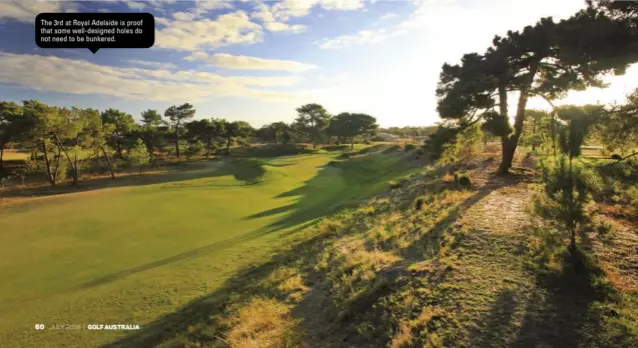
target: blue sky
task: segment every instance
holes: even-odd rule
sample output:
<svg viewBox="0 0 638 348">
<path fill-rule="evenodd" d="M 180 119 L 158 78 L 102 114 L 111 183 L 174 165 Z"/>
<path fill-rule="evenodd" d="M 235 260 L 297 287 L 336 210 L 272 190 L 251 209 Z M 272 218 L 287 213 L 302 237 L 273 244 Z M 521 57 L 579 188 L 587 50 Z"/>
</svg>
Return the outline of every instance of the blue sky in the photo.
<svg viewBox="0 0 638 348">
<path fill-rule="evenodd" d="M 0 0 L 0 94 L 3 100 L 37 99 L 53 105 L 120 109 L 138 117 L 143 110 L 151 108 L 163 112 L 170 105 L 187 102 L 196 105 L 196 118 L 220 117 L 232 120 L 243 119 L 257 127 L 274 121 L 291 121 L 296 117 L 295 108 L 305 103 L 316 102 L 323 104 L 331 113 L 364 112 L 376 117 L 382 126 L 429 125 L 437 121 L 435 90 L 441 65 L 445 62 L 456 63 L 464 53 L 485 51 L 495 34 L 503 34 L 508 30 L 518 30 L 544 16 L 567 17 L 584 6 L 584 0 L 446 0 L 366 1 L 360 0 L 210 1 L 178 0 L 132 1 L 64 1 Z M 34 18 L 40 12 L 150 12 L 156 17 L 156 39 L 154 47 L 149 49 L 103 49 L 94 55 L 87 49 L 40 49 L 34 43 Z M 632 67 L 625 76 L 610 79 L 612 88 L 573 93 L 561 102 L 578 104 L 619 100 L 631 89 L 638 87 L 638 68 Z M 531 107 L 548 107 L 540 100 L 531 100 Z"/>
</svg>

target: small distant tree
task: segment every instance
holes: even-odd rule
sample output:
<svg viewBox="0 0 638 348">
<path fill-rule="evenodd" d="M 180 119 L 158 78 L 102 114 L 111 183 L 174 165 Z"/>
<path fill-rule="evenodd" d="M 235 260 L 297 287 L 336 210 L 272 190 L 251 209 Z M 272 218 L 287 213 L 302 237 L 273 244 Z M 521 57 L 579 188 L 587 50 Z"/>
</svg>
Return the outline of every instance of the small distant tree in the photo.
<svg viewBox="0 0 638 348">
<path fill-rule="evenodd" d="M 549 119 L 550 115 L 547 111 L 531 109 L 526 111 L 527 118 L 524 124 L 523 138 L 524 144 L 532 147 L 532 151 L 535 151 L 537 147 L 542 144 L 541 127 L 543 120 Z"/>
<path fill-rule="evenodd" d="M 304 105 L 296 109 L 298 116 L 295 122 L 297 131 L 306 136 L 312 143 L 315 148 L 317 144 L 324 136 L 325 131 L 329 124 L 331 116 L 325 108 L 319 104 L 314 103 Z"/>
<path fill-rule="evenodd" d="M 162 118 L 158 111 L 151 109 L 142 112 L 141 116 L 142 122 L 142 126 L 138 128 L 137 137 L 141 138 L 147 147 L 147 150 L 149 154 L 149 158 L 152 163 L 153 160 L 153 153 L 157 147 L 162 143 L 163 133 L 159 128 L 163 123 Z"/>
<path fill-rule="evenodd" d="M 196 111 L 191 104 L 186 103 L 178 106 L 176 105 L 171 106 L 166 110 L 164 115 L 169 119 L 169 123 L 172 128 L 174 137 L 175 150 L 176 156 L 179 160 L 180 154 L 179 141 L 181 136 L 183 135 L 184 123 L 189 119 L 193 118 Z"/>
<path fill-rule="evenodd" d="M 190 144 L 198 142 L 202 143 L 201 149 L 206 148 L 206 156 L 209 157 L 215 143 L 216 138 L 224 135 L 225 122 L 217 119 L 203 119 L 193 121 L 186 124 L 187 136 Z"/>
<path fill-rule="evenodd" d="M 290 127 L 286 123 L 282 122 L 276 122 L 269 124 L 265 125 L 256 131 L 256 136 L 261 140 L 265 142 L 272 142 L 276 144 L 280 142 L 284 142 L 286 137 L 286 133 L 290 132 Z"/>
<path fill-rule="evenodd" d="M 141 113 L 142 123 L 146 126 L 159 127 L 162 123 L 162 118 L 158 111 L 153 109 L 149 109 L 144 111 Z"/>
<path fill-rule="evenodd" d="M 458 162 L 467 161 L 480 151 L 482 145 L 483 133 L 480 126 L 477 124 L 468 127 L 456 134 L 455 141 L 444 148 L 441 158 L 441 164 L 448 164 Z"/>
<path fill-rule="evenodd" d="M 360 136 L 373 135 L 378 129 L 375 118 L 367 114 L 347 113 L 342 113 L 332 118 L 327 131 L 329 135 L 335 136 L 339 139 L 343 138 L 350 139 L 351 149 L 354 149 L 354 141 L 356 137 Z"/>
<path fill-rule="evenodd" d="M 568 107 L 559 111 L 560 117 L 567 120 L 567 125 L 560 125 L 558 131 L 561 156 L 553 162 L 547 163 L 541 161 L 543 182 L 545 195 L 538 197 L 534 206 L 537 213 L 560 227 L 565 228 L 570 240 L 570 252 L 575 257 L 577 250 L 576 237 L 579 226 L 586 221 L 585 207 L 591 201 L 591 192 L 594 186 L 593 177 L 580 165 L 574 164 L 573 159 L 581 155 L 581 148 L 588 130 L 593 122 L 582 108 Z"/>
<path fill-rule="evenodd" d="M 101 115 L 103 124 L 111 124 L 113 130 L 109 136 L 108 141 L 109 141 L 109 145 L 116 149 L 117 157 L 123 158 L 122 150 L 127 136 L 135 127 L 135 123 L 132 115 L 126 113 L 119 110 L 110 108 L 104 111 Z"/>
<path fill-rule="evenodd" d="M 133 167 L 139 166 L 139 173 L 141 174 L 143 171 L 143 166 L 151 161 L 148 153 L 147 148 L 142 139 L 138 138 L 135 145 L 131 148 L 129 152 L 128 157 L 129 164 Z"/>
<path fill-rule="evenodd" d="M 254 133 L 254 129 L 247 122 L 243 121 L 236 121 L 228 123 L 227 121 L 221 121 L 224 122 L 224 137 L 227 139 L 226 144 L 226 154 L 229 155 L 230 153 L 229 149 L 233 141 L 237 141 L 239 139 L 244 139 L 248 137 Z"/>
<path fill-rule="evenodd" d="M 104 156 L 112 179 L 115 179 L 115 174 L 109 153 L 108 144 L 108 140 L 114 131 L 115 125 L 108 123 L 104 123 L 100 114 L 97 110 L 91 109 L 87 109 L 85 112 L 86 121 L 83 131 L 84 136 L 82 140 L 85 148 L 92 149 L 97 155 L 101 152 Z"/>
</svg>

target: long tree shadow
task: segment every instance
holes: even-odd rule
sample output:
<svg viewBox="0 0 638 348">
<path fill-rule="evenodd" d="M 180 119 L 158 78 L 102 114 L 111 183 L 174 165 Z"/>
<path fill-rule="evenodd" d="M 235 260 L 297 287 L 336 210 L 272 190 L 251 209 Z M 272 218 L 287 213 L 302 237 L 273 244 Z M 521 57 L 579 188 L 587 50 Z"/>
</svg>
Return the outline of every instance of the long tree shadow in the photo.
<svg viewBox="0 0 638 348">
<path fill-rule="evenodd" d="M 470 335 L 470 342 L 473 347 L 503 347 L 508 346 L 510 338 L 515 337 L 516 329 L 514 320 L 517 307 L 517 295 L 515 289 L 503 289 L 497 296 L 496 300 L 492 304 L 485 317 L 480 323 L 480 327 L 474 330 Z"/>
<path fill-rule="evenodd" d="M 287 166 L 293 164 L 270 164 L 265 160 L 250 158 L 239 158 L 220 161 L 202 161 L 187 163 L 177 166 L 168 167 L 161 173 L 146 173 L 122 176 L 113 180 L 109 177 L 98 178 L 82 181 L 76 186 L 60 184 L 55 187 L 43 186 L 11 189 L 3 192 L 1 196 L 7 198 L 16 197 L 34 197 L 57 196 L 73 193 L 92 191 L 111 188 L 165 184 L 190 180 L 219 177 L 228 175 L 232 176 L 243 185 L 253 185 L 262 183 L 267 172 L 265 166 Z"/>
<path fill-rule="evenodd" d="M 601 334 L 602 312 L 594 303 L 601 303 L 615 296 L 614 291 L 608 287 L 595 285 L 595 278 L 603 277 L 602 271 L 594 264 L 581 261 L 573 262 L 570 257 L 566 256 L 565 267 L 562 271 L 538 273 L 536 283 L 543 290 L 542 297 L 538 294 L 529 301 L 523 323 L 514 346 L 519 347 L 527 347 L 541 345 L 556 347 L 580 347 L 601 346 L 596 343 L 597 335 Z"/>
<path fill-rule="evenodd" d="M 318 345 L 339 347 L 364 346 L 378 346 L 379 342 L 388 340 L 389 316 L 378 313 L 374 303 L 403 285 L 411 279 L 417 279 L 407 267 L 414 262 L 424 260 L 423 251 L 431 238 L 439 241 L 441 234 L 451 230 L 459 214 L 453 213 L 443 217 L 419 238 L 412 241 L 412 245 L 405 247 L 407 260 L 403 260 L 381 271 L 376 278 L 358 289 L 358 295 L 343 304 L 331 292 L 331 284 L 337 280 L 330 275 L 315 268 L 325 251 L 336 238 L 346 238 L 357 230 L 354 226 L 361 224 L 359 215 L 349 217 L 339 235 L 325 232 L 312 233 L 309 239 L 289 245 L 285 251 L 276 254 L 268 261 L 257 266 L 244 269 L 228 280 L 216 291 L 189 303 L 179 310 L 155 320 L 143 328 L 103 347 L 154 347 L 161 344 L 183 346 L 193 342 L 205 346 L 219 347 L 228 346 L 223 340 L 230 328 L 224 318 L 234 304 L 247 303 L 249 299 L 257 297 L 273 298 L 282 302 L 288 301 L 290 293 L 276 284 L 266 281 L 275 271 L 292 267 L 298 270 L 304 285 L 310 289 L 300 300 L 292 303 L 292 316 L 301 321 L 300 326 L 308 335 L 306 341 L 309 346 Z M 478 202 L 489 193 L 490 189 L 479 189 L 462 203 L 459 212 Z M 378 328 L 378 336 L 363 336 L 357 332 L 360 323 Z M 307 195 L 323 188 L 295 189 Z M 430 257 L 439 252 L 432 246 Z M 266 212 L 248 218 L 268 216 Z M 408 215 L 410 207 L 404 207 L 403 212 Z M 286 217 L 283 226 L 293 221 Z M 317 176 L 334 174 L 320 172 Z M 323 209 L 317 216 L 328 211 Z M 324 179 L 314 178 L 309 182 Z M 293 206 L 289 210 L 300 209 Z M 361 216 L 369 216 L 360 211 Z M 156 267 L 154 263 L 146 266 Z M 203 252 L 196 249 L 193 253 Z M 289 209 L 282 207 L 280 211 Z"/>
<path fill-rule="evenodd" d="M 370 156 L 363 158 L 353 159 L 322 166 L 315 176 L 298 187 L 289 191 L 278 194 L 274 198 L 298 197 L 294 203 L 285 206 L 267 210 L 245 217 L 248 220 L 261 218 L 286 213 L 283 217 L 267 226 L 272 230 L 277 230 L 294 226 L 302 222 L 316 219 L 353 205 L 360 203 L 363 198 L 371 196 L 387 187 L 387 181 L 410 172 L 410 168 L 397 162 L 393 165 L 383 165 L 384 158 L 380 157 Z"/>
<path fill-rule="evenodd" d="M 224 336 L 223 327 L 217 320 L 217 316 L 225 312 L 226 307 L 231 297 L 238 302 L 243 302 L 256 295 L 284 296 L 279 290 L 272 287 L 264 286 L 263 281 L 275 270 L 289 263 L 297 258 L 304 258 L 305 254 L 281 253 L 275 255 L 268 261 L 258 266 L 246 268 L 240 271 L 233 277 L 227 280 L 221 288 L 211 294 L 192 301 L 177 311 L 162 317 L 147 325 L 141 330 L 133 333 L 115 342 L 102 346 L 106 347 L 156 347 L 161 343 L 184 337 L 208 344 L 217 341 L 219 336 Z M 308 240 L 295 245 L 294 250 L 312 250 L 324 240 L 326 235 L 318 235 Z M 202 333 L 193 332 L 189 328 L 207 326 L 206 332 Z"/>
</svg>

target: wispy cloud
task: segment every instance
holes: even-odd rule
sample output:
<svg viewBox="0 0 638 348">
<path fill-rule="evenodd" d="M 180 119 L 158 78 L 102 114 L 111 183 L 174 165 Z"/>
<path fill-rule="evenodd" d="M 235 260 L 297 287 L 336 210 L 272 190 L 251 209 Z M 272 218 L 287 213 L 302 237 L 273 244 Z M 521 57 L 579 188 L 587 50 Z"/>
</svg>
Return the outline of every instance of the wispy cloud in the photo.
<svg viewBox="0 0 638 348">
<path fill-rule="evenodd" d="M 77 11 L 77 4 L 73 2 L 63 1 L 26 1 L 16 0 L 4 1 L 0 1 L 0 19 L 13 19 L 24 22 L 29 22 L 34 23 L 35 18 L 39 13 L 48 12 L 72 12 Z"/>
<path fill-rule="evenodd" d="M 238 56 L 222 53 L 218 53 L 211 56 L 204 52 L 196 52 L 185 58 L 185 59 L 191 61 L 203 61 L 215 66 L 227 69 L 248 70 L 270 70 L 279 71 L 300 72 L 318 68 L 316 66 L 288 60 L 266 59 L 256 57 L 242 56 Z"/>
<path fill-rule="evenodd" d="M 338 49 L 356 45 L 375 43 L 383 41 L 392 35 L 396 35 L 392 32 L 388 32 L 384 27 L 380 29 L 368 30 L 362 30 L 354 34 L 340 36 L 330 39 L 325 39 L 319 42 L 319 47 L 322 49 Z"/>
<path fill-rule="evenodd" d="M 220 15 L 214 20 L 206 18 L 193 21 L 180 14 L 175 14 L 172 21 L 167 20 L 160 22 L 166 26 L 157 30 L 156 41 L 154 47 L 178 50 L 183 51 L 194 51 L 206 48 L 213 48 L 237 44 L 247 44 L 259 42 L 263 39 L 263 31 L 260 25 L 251 21 L 248 15 L 243 11 L 237 11 Z"/>
<path fill-rule="evenodd" d="M 198 101 L 215 96 L 241 97 L 264 100 L 283 100 L 296 97 L 296 93 L 257 89 L 249 87 L 271 87 L 296 85 L 301 79 L 292 76 L 276 77 L 224 76 L 212 73 L 190 70 L 185 70 L 172 72 L 165 69 L 148 69 L 129 67 L 119 67 L 99 65 L 85 60 L 66 59 L 50 56 L 45 57 L 40 55 L 0 53 L 0 83 L 28 87 L 36 90 L 77 94 L 94 94 L 118 97 L 124 99 L 134 99 L 164 101 Z"/>
<path fill-rule="evenodd" d="M 141 10 L 147 7 L 147 6 L 145 3 L 137 1 L 125 1 L 125 2 L 129 8 L 136 10 Z"/>
<path fill-rule="evenodd" d="M 387 13 L 383 15 L 378 19 L 381 20 L 386 20 L 393 19 L 398 17 L 398 15 L 394 13 Z"/>
<path fill-rule="evenodd" d="M 152 61 L 136 60 L 128 60 L 125 62 L 131 65 L 134 65 L 152 68 L 167 69 L 176 69 L 177 65 L 172 63 L 166 62 L 156 62 Z"/>
</svg>

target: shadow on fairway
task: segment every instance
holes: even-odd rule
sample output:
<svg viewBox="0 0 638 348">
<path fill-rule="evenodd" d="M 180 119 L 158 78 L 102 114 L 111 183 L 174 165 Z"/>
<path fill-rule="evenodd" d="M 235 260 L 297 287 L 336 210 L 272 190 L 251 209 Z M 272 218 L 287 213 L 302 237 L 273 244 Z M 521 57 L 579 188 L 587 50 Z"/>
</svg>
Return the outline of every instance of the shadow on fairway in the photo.
<svg viewBox="0 0 638 348">
<path fill-rule="evenodd" d="M 109 274 L 105 276 L 101 277 L 79 285 L 74 289 L 86 289 L 101 285 L 141 272 L 170 264 L 187 259 L 196 257 L 216 251 L 222 250 L 230 246 L 235 246 L 241 243 L 255 239 L 270 233 L 275 232 L 274 230 L 266 230 L 262 228 L 257 230 L 241 235 L 216 242 L 172 256 L 158 260 L 145 264 Z M 288 232 L 293 233 L 304 228 L 308 227 L 314 223 L 313 221 L 297 226 L 298 227 Z"/>
<path fill-rule="evenodd" d="M 109 177 L 94 178 L 87 180 L 80 180 L 76 186 L 72 186 L 67 184 L 59 184 L 53 188 L 45 185 L 20 189 L 16 188 L 3 192 L 2 197 L 38 197 L 53 196 L 112 188 L 136 186 L 142 186 L 175 182 L 180 181 L 198 179 L 207 177 L 220 176 L 218 169 L 225 167 L 225 162 L 221 161 L 209 161 L 204 160 L 195 162 L 189 162 L 164 168 L 165 172 L 157 173 L 148 173 L 119 176 L 114 180 Z"/>
<path fill-rule="evenodd" d="M 246 217 L 247 220 L 267 217 L 287 213 L 278 220 L 265 227 L 270 230 L 277 230 L 297 225 L 303 222 L 316 219 L 327 215 L 351 205 L 360 203 L 362 199 L 378 192 L 386 187 L 389 180 L 408 173 L 410 169 L 396 158 L 384 156 L 368 156 L 368 157 L 332 162 L 328 165 L 324 165 L 314 177 L 295 189 L 279 194 L 273 198 L 299 197 L 294 203 L 260 212 Z"/>
<path fill-rule="evenodd" d="M 243 158 L 237 158 L 224 161 L 208 161 L 186 162 L 178 166 L 172 166 L 167 168 L 166 172 L 158 173 L 145 173 L 118 177 L 114 180 L 108 177 L 80 181 L 76 187 L 60 183 L 57 187 L 43 186 L 21 189 L 13 189 L 3 192 L 2 196 L 6 198 L 13 197 L 39 197 L 54 196 L 112 188 L 161 184 L 168 184 L 182 181 L 231 175 L 243 185 L 254 185 L 264 181 L 264 177 L 267 173 L 265 166 L 282 167 L 291 165 L 295 163 L 275 164 L 268 164 L 266 159 Z"/>
<path fill-rule="evenodd" d="M 249 299 L 258 297 L 273 298 L 283 301 L 289 295 L 287 291 L 279 288 L 277 283 L 272 284 L 264 282 L 274 271 L 293 265 L 304 272 L 302 276 L 306 284 L 314 289 L 291 309 L 294 318 L 300 320 L 302 330 L 311 334 L 307 339 L 318 346 L 343 347 L 366 346 L 386 346 L 380 341 L 388 341 L 387 337 L 363 338 L 351 329 L 358 324 L 366 324 L 382 328 L 389 326 L 389 317 L 381 315 L 372 315 L 366 318 L 363 313 L 374 314 L 373 303 L 396 287 L 401 286 L 401 276 L 409 272 L 405 266 L 411 263 L 400 263 L 387 269 L 396 269 L 396 272 L 385 272 L 379 277 L 383 283 L 372 281 L 368 283 L 368 287 L 362 289 L 363 295 L 348 305 L 349 310 L 344 312 L 332 295 L 321 288 L 333 280 L 329 274 L 314 271 L 314 267 L 323 253 L 331 234 L 321 233 L 313 236 L 307 240 L 296 243 L 289 251 L 275 254 L 271 259 L 255 267 L 244 268 L 225 282 L 223 286 L 211 293 L 194 300 L 176 311 L 159 318 L 145 326 L 139 331 L 131 333 L 103 347 L 165 347 L 188 346 L 195 341 L 202 346 L 213 347 L 228 347 L 222 338 L 226 337 L 228 328 L 220 324 L 219 318 L 228 310 L 228 303 L 231 298 L 238 303 L 246 303 Z M 429 232 L 423 233 L 422 237 L 413 241 L 412 247 L 422 249 L 417 258 L 423 259 L 425 251 L 423 245 L 430 244 L 439 246 L 444 232 L 451 228 L 457 219 L 459 214 L 451 214 L 432 226 Z M 458 205 L 466 209 L 485 197 L 486 192 L 477 192 Z M 326 175 L 332 175 L 329 170 L 310 180 L 304 187 Z M 338 319 L 328 316 L 340 312 L 347 314 Z M 343 237 L 357 229 L 345 229 Z M 330 344 L 319 344 L 317 338 Z M 427 252 L 433 254 L 439 251 L 434 249 Z M 297 192 L 306 193 L 301 187 Z"/>
</svg>

